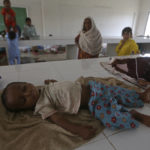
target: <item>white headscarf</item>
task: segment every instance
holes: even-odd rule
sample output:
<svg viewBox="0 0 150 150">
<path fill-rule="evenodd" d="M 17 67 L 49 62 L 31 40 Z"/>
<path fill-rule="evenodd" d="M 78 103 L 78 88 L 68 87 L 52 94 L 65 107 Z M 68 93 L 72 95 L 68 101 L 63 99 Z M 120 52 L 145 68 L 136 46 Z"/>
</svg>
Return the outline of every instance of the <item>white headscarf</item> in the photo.
<svg viewBox="0 0 150 150">
<path fill-rule="evenodd" d="M 99 54 L 100 50 L 101 52 L 102 39 L 101 35 L 98 29 L 97 29 L 93 19 L 91 17 L 87 17 L 86 19 L 90 19 L 91 21 L 91 29 L 88 31 L 84 33 L 83 29 L 80 33 L 79 44 L 81 49 L 87 53 L 92 55 L 96 55 Z"/>
</svg>

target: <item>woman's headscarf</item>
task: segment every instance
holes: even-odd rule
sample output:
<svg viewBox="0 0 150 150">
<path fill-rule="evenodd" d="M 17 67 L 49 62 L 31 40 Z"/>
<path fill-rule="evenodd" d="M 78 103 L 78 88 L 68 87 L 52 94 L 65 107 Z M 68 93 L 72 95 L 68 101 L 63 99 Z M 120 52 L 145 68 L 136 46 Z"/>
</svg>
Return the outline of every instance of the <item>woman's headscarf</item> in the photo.
<svg viewBox="0 0 150 150">
<path fill-rule="evenodd" d="M 87 17 L 86 19 L 90 19 L 91 21 L 91 29 L 89 31 L 85 32 L 82 30 L 80 33 L 79 44 L 81 49 L 89 54 L 94 55 L 100 54 L 98 53 L 101 51 L 102 39 L 101 35 L 95 24 L 93 19 L 91 17 Z M 84 27 L 84 24 L 83 25 Z"/>
</svg>

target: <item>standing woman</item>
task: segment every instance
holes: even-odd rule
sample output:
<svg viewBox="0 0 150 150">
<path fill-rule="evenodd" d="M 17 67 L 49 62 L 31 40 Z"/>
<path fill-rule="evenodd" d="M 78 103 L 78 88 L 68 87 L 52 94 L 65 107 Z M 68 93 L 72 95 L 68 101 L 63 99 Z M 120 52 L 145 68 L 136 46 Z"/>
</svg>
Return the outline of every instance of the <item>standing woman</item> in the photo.
<svg viewBox="0 0 150 150">
<path fill-rule="evenodd" d="M 98 58 L 102 47 L 102 38 L 100 33 L 98 29 L 97 29 L 93 19 L 90 17 L 88 17 L 84 19 L 83 28 L 79 35 L 75 38 L 75 42 L 77 45 L 79 49 L 78 58 L 79 59 L 94 58 Z"/>
</svg>

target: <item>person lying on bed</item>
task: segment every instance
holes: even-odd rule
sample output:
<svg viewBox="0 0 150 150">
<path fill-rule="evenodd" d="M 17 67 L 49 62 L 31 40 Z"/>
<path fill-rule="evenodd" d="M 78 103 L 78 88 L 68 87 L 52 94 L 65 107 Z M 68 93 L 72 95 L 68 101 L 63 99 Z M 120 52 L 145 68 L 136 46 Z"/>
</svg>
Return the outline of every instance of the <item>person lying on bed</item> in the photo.
<svg viewBox="0 0 150 150">
<path fill-rule="evenodd" d="M 117 129 L 115 128 L 126 129 L 130 129 L 138 127 L 140 122 L 150 127 L 150 116 L 145 115 L 140 113 L 135 110 L 128 111 L 123 106 L 132 107 L 143 107 L 145 102 L 150 103 L 150 89 L 148 89 L 142 93 L 137 93 L 133 90 L 129 90 L 118 86 L 113 86 L 105 85 L 99 82 L 94 81 L 90 80 L 88 86 L 82 85 L 78 82 L 65 81 L 61 82 L 56 82 L 56 80 L 45 80 L 46 85 L 40 88 L 38 88 L 33 85 L 29 83 L 23 82 L 14 82 L 7 85 L 2 94 L 2 101 L 7 110 L 13 112 L 17 112 L 25 110 L 34 109 L 34 114 L 41 114 L 42 119 L 47 119 L 67 130 L 74 134 L 76 134 L 84 139 L 88 139 L 94 136 L 96 131 L 93 127 L 85 125 L 81 125 L 69 122 L 63 115 L 63 113 L 73 114 L 77 114 L 80 108 L 85 107 L 89 108 L 90 113 L 97 119 L 99 119 L 103 124 L 105 126 L 111 129 Z"/>
<path fill-rule="evenodd" d="M 116 70 L 129 76 L 136 79 L 139 83 L 139 84 L 143 85 L 147 85 L 150 84 L 150 57 L 139 57 L 135 58 L 131 58 L 119 59 L 115 59 L 112 63 L 112 68 L 113 66 Z"/>
</svg>

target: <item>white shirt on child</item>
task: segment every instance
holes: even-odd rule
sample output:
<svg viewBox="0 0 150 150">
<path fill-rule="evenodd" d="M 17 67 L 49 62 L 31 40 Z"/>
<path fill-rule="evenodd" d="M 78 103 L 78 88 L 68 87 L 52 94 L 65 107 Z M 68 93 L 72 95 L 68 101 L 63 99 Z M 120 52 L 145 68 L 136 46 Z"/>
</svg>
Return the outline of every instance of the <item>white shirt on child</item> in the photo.
<svg viewBox="0 0 150 150">
<path fill-rule="evenodd" d="M 35 107 L 35 114 L 41 114 L 43 120 L 44 119 L 45 119 L 57 112 L 62 112 L 72 114 L 77 114 L 80 106 L 81 98 L 81 93 L 82 89 L 80 83 L 78 82 L 65 81 L 61 82 L 57 82 L 51 83 L 48 85 L 44 86 L 41 90 L 40 98 L 38 100 Z"/>
</svg>

